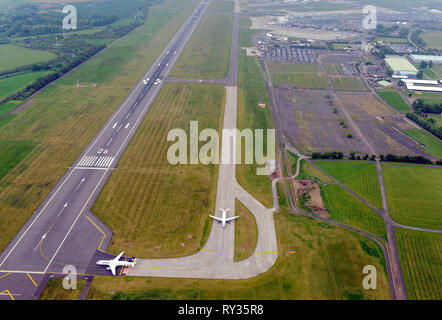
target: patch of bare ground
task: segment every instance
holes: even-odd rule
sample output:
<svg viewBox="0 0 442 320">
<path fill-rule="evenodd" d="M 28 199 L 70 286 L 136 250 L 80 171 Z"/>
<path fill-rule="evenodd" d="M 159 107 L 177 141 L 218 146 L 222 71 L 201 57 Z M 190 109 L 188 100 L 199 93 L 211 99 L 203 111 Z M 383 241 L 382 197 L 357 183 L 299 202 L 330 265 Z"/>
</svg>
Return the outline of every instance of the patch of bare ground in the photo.
<svg viewBox="0 0 442 320">
<path fill-rule="evenodd" d="M 301 201 L 304 207 L 310 210 L 314 213 L 322 217 L 328 218 L 329 214 L 326 208 L 322 198 L 319 183 L 313 180 L 306 179 L 298 180 L 293 179 L 293 181 L 295 192 L 296 200 L 298 203 Z"/>
</svg>

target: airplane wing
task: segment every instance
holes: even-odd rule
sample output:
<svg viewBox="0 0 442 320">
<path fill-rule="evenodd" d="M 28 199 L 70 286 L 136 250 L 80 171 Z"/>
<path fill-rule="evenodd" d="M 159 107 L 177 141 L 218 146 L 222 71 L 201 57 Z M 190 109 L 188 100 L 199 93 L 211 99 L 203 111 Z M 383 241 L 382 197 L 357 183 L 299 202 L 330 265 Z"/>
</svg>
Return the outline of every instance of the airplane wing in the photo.
<svg viewBox="0 0 442 320">
<path fill-rule="evenodd" d="M 121 252 L 118 256 L 111 260 L 115 261 L 119 261 L 122 256 L 124 253 L 124 252 L 125 251 Z"/>
<path fill-rule="evenodd" d="M 219 221 L 223 221 L 223 219 L 215 216 L 209 215 L 210 217 L 214 219 Z"/>
<path fill-rule="evenodd" d="M 240 216 L 235 216 L 233 217 L 227 218 L 226 221 L 230 221 L 235 219 L 239 217 Z"/>
<path fill-rule="evenodd" d="M 113 275 L 115 276 L 116 274 L 116 264 L 112 263 L 110 263 L 109 266 Z"/>
</svg>

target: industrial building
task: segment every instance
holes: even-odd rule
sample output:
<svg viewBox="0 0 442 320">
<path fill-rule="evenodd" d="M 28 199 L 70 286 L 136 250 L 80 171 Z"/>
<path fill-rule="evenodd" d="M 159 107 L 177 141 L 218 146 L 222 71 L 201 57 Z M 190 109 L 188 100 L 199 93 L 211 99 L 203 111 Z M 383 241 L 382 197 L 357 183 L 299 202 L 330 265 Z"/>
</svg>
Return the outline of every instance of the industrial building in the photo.
<svg viewBox="0 0 442 320">
<path fill-rule="evenodd" d="M 403 57 L 399 56 L 390 55 L 385 58 L 385 61 L 388 67 L 392 70 L 393 74 L 393 77 L 400 78 L 414 78 L 418 75 L 418 71 L 408 60 Z"/>
<path fill-rule="evenodd" d="M 411 91 L 421 91 L 438 92 L 442 92 L 441 80 L 424 80 L 406 79 L 401 80 L 406 84 L 407 89 Z"/>
<path fill-rule="evenodd" d="M 422 61 L 429 62 L 431 61 L 434 64 L 442 64 L 442 56 L 430 55 L 417 55 L 413 54 L 409 56 L 414 63 L 421 63 Z"/>
</svg>

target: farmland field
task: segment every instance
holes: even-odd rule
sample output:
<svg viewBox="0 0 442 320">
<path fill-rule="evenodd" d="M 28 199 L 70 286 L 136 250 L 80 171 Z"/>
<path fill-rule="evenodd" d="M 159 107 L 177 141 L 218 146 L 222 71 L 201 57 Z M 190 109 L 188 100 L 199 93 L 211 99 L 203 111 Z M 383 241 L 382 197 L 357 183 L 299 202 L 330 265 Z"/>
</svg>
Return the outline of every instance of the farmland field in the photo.
<svg viewBox="0 0 442 320">
<path fill-rule="evenodd" d="M 9 44 L 0 45 L 0 56 L 2 57 L 0 63 L 0 72 L 3 71 L 14 69 L 21 66 L 33 64 L 53 59 L 57 57 L 54 53 L 47 51 L 35 50 L 13 45 Z"/>
<path fill-rule="evenodd" d="M 229 14 L 219 12 L 224 11 L 233 12 L 234 2 L 223 0 L 218 0 L 211 3 L 205 15 L 191 37 L 177 63 L 171 73 L 171 77 L 190 78 L 222 78 L 227 76 L 229 65 L 231 40 L 233 24 L 233 16 Z"/>
<path fill-rule="evenodd" d="M 167 160 L 168 149 L 172 143 L 166 140 L 169 131 L 174 128 L 182 128 L 188 133 L 190 121 L 198 121 L 199 128 L 212 128 L 219 131 L 222 126 L 225 94 L 223 86 L 194 84 L 166 84 L 162 90 L 135 134 L 133 139 L 117 165 L 118 170 L 114 171 L 91 209 L 113 232 L 112 242 L 107 250 L 113 252 L 120 252 L 125 249 L 130 255 L 148 257 L 169 257 L 187 255 L 195 252 L 204 244 L 203 233 L 209 222 L 207 212 L 215 212 L 215 201 L 218 167 L 214 165 L 173 166 Z M 193 240 L 186 240 L 189 233 L 193 236 Z M 180 246 L 181 242 L 185 244 L 185 249 Z M 180 116 L 170 118 L 171 114 Z M 186 192 L 175 192 L 178 190 L 186 190 Z"/>
<path fill-rule="evenodd" d="M 424 33 L 420 34 L 420 38 L 421 38 L 425 41 L 427 49 L 428 48 L 432 48 L 440 50 L 442 50 L 442 31 L 425 31 Z"/>
<path fill-rule="evenodd" d="M 390 90 L 377 90 L 377 93 L 390 105 L 397 110 L 403 113 L 405 113 L 410 112 L 410 108 L 402 98 L 398 92 Z"/>
<path fill-rule="evenodd" d="M 95 278 L 88 293 L 87 299 L 211 299 L 215 300 L 226 299 L 390 299 L 387 279 L 382 252 L 376 244 L 351 232 L 298 216 L 291 215 L 283 210 L 275 216 L 278 241 L 279 256 L 275 264 L 270 270 L 259 276 L 243 280 L 221 280 L 129 277 L 109 277 L 99 276 Z M 362 285 L 362 268 L 369 263 L 378 269 L 378 290 L 363 290 Z M 289 255 L 288 250 L 295 250 L 295 254 Z M 113 295 L 112 290 L 116 288 L 118 292 Z"/>
<path fill-rule="evenodd" d="M 49 71 L 40 71 L 38 72 L 31 72 L 5 78 L 0 78 L 0 100 L 13 94 L 26 87 L 34 82 L 38 79 L 52 72 Z"/>
<path fill-rule="evenodd" d="M 412 129 L 408 130 L 405 130 L 404 133 L 408 135 L 425 145 L 425 149 L 426 149 L 431 153 L 435 155 L 440 158 L 442 158 L 442 142 L 424 130 L 418 129 Z"/>
<path fill-rule="evenodd" d="M 440 182 L 442 179 L 442 168 L 437 166 L 406 165 L 388 164 L 382 164 L 384 176 L 385 186 L 389 210 L 391 218 L 399 223 L 418 227 L 442 229 L 442 196 L 442 186 Z"/>
<path fill-rule="evenodd" d="M 311 73 L 297 73 L 295 74 L 288 74 L 287 76 L 289 84 L 292 87 L 302 88 L 321 89 L 328 89 L 328 85 L 326 77 L 324 76 L 319 75 Z"/>
<path fill-rule="evenodd" d="M 251 256 L 254 251 L 255 250 L 258 238 L 258 231 L 256 221 L 254 217 L 246 207 L 242 203 L 235 199 L 235 215 L 241 216 L 234 221 L 235 227 L 235 253 L 234 260 L 237 261 L 244 260 Z"/>
<path fill-rule="evenodd" d="M 395 228 L 395 232 L 396 240 L 401 267 L 407 292 L 408 298 L 414 300 L 440 300 L 442 296 L 442 235 L 438 234 L 417 231 L 398 228 Z"/>
<path fill-rule="evenodd" d="M 328 211 L 332 219 L 368 232 L 385 237 L 385 226 L 382 217 L 345 190 L 341 186 L 334 184 L 329 184 L 325 186 L 321 185 L 321 192 Z"/>
<path fill-rule="evenodd" d="M 307 162 L 303 159 L 300 164 L 300 170 L 299 174 L 297 178 L 298 180 L 316 178 L 323 183 L 332 183 L 333 181 L 332 179 Z"/>
<path fill-rule="evenodd" d="M 364 85 L 363 85 L 358 77 L 346 76 L 332 76 L 334 77 L 330 77 L 333 88 L 337 90 L 365 90 Z"/>
<path fill-rule="evenodd" d="M 0 251 L 6 246 L 66 172 L 66 168 L 72 164 L 114 111 L 129 93 L 131 88 L 147 69 L 197 5 L 197 0 L 167 0 L 149 10 L 149 16 L 164 13 L 161 17 L 149 19 L 146 24 L 137 29 L 105 51 L 106 55 L 99 54 L 59 81 L 33 96 L 33 105 L 17 115 L 11 115 L 0 122 L 0 135 L 3 140 L 24 140 L 38 143 L 29 156 L 22 160 L 20 164 L 0 180 L 0 210 L 2 217 L 0 224 Z M 126 61 L 117 67 L 110 65 L 107 79 L 101 85 L 77 88 L 74 84 L 77 79 L 93 82 L 102 63 L 113 61 L 120 61 L 120 56 L 132 55 L 130 61 Z"/>
<path fill-rule="evenodd" d="M 318 64 L 296 63 L 269 63 L 269 68 L 270 72 L 274 73 L 278 73 L 280 72 L 284 73 L 299 72 L 309 72 L 316 73 L 320 71 L 319 69 L 319 65 Z"/>
<path fill-rule="evenodd" d="M 376 167 L 374 163 L 366 162 L 336 161 L 315 161 L 315 164 L 322 169 L 327 172 L 360 196 L 378 208 L 382 208 L 381 196 L 378 181 Z"/>
<path fill-rule="evenodd" d="M 327 74 L 332 75 L 342 75 L 343 73 L 341 68 L 339 64 L 325 63 L 324 62 L 323 66 Z"/>
</svg>

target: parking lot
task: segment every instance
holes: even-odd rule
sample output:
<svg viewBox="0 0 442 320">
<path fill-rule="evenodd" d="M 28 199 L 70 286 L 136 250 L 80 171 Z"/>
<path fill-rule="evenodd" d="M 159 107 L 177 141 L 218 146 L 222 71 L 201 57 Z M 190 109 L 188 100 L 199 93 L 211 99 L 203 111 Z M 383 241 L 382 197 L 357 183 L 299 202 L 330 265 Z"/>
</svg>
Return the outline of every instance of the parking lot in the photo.
<svg viewBox="0 0 442 320">
<path fill-rule="evenodd" d="M 266 47 L 265 46 L 259 47 L 263 58 L 269 61 L 274 62 L 280 62 L 303 63 L 316 63 L 317 61 L 316 55 L 312 49 L 300 48 L 301 47 L 288 46 L 280 47 L 271 45 Z"/>
</svg>

